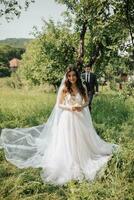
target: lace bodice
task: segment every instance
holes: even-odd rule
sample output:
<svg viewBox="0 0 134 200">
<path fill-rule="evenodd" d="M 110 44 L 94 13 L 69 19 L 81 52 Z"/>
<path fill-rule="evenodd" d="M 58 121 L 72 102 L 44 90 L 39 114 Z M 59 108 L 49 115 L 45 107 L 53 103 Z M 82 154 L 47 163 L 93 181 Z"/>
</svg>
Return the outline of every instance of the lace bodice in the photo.
<svg viewBox="0 0 134 200">
<path fill-rule="evenodd" d="M 81 97 L 80 93 L 78 93 L 74 96 L 69 93 L 67 93 L 64 99 L 64 104 L 67 105 L 73 105 L 77 103 L 78 104 L 82 104 L 83 100 L 82 95 Z"/>
</svg>

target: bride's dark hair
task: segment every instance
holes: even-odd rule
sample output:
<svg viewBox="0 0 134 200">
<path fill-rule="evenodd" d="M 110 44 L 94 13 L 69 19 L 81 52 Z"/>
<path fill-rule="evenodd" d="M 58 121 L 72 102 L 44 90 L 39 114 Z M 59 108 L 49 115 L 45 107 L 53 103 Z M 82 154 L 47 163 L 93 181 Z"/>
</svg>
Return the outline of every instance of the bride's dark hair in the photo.
<svg viewBox="0 0 134 200">
<path fill-rule="evenodd" d="M 69 93 L 72 93 L 73 92 L 71 86 L 72 85 L 70 81 L 68 79 L 68 74 L 73 71 L 74 72 L 75 72 L 77 80 L 76 81 L 76 85 L 81 95 L 84 96 L 86 95 L 86 92 L 81 80 L 80 75 L 75 65 L 71 64 L 69 64 L 66 71 L 66 79 L 64 83 L 66 88 Z"/>
</svg>

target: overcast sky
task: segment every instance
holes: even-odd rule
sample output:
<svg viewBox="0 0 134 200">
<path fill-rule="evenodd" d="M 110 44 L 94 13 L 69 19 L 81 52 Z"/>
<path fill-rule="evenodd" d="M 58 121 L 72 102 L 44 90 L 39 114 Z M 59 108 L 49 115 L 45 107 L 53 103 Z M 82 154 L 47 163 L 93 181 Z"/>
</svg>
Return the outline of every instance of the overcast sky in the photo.
<svg viewBox="0 0 134 200">
<path fill-rule="evenodd" d="M 36 0 L 36 2 L 30 5 L 30 6 L 26 12 L 23 11 L 19 19 L 15 18 L 14 19 L 14 20 L 9 23 L 3 18 L 0 19 L 0 39 L 11 38 L 20 38 L 24 37 L 25 38 L 29 38 L 33 37 L 33 36 L 29 34 L 33 30 L 32 28 L 33 26 L 37 26 L 40 31 L 42 24 L 42 18 L 46 20 L 50 19 L 50 18 L 54 20 L 55 22 L 60 20 L 60 21 L 62 20 L 61 13 L 65 10 L 65 6 L 57 4 L 54 0 Z"/>
</svg>

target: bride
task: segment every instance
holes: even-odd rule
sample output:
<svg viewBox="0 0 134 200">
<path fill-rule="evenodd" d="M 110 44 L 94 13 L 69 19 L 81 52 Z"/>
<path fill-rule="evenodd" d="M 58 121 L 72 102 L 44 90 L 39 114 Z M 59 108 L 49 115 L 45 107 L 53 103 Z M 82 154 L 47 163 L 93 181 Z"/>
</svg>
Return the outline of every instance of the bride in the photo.
<svg viewBox="0 0 134 200">
<path fill-rule="evenodd" d="M 88 98 L 86 89 L 83 85 L 78 72 L 73 66 L 68 67 L 59 89 L 56 103 L 48 120 L 45 124 L 28 128 L 16 128 L 12 129 L 6 128 L 2 130 L 0 141 L 0 145 L 4 150 L 6 158 L 8 161 L 20 168 L 34 167 L 35 168 L 42 167 L 41 176 L 44 183 L 50 183 L 56 185 L 62 185 L 72 180 L 82 181 L 84 178 L 90 181 L 94 180 L 98 173 L 106 164 L 111 157 L 114 150 L 117 149 L 118 145 L 106 142 L 98 136 L 93 126 L 91 116 L 88 107 Z"/>
</svg>

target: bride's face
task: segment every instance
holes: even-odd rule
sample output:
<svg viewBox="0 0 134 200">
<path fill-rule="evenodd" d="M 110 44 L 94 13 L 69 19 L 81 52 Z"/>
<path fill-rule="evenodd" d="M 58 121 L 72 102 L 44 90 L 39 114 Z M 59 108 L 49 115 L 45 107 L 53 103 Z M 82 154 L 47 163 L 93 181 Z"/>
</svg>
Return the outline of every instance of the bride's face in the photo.
<svg viewBox="0 0 134 200">
<path fill-rule="evenodd" d="M 77 79 L 75 71 L 70 71 L 72 72 L 69 72 L 67 77 L 69 81 L 73 84 L 76 83 Z"/>
</svg>

